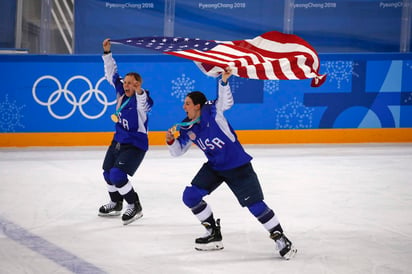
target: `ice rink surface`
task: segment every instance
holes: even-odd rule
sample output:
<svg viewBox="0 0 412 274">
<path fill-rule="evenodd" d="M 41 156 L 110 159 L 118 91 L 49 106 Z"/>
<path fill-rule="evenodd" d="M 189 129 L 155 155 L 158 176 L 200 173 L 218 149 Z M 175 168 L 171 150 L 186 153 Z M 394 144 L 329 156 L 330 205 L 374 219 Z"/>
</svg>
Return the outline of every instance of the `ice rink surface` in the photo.
<svg viewBox="0 0 412 274">
<path fill-rule="evenodd" d="M 101 164 L 107 147 L 41 148 L 0 148 L 0 273 L 154 273 L 158 274 L 213 273 L 353 274 L 391 274 L 412 273 L 412 144 L 344 144 L 339 145 L 250 145 L 244 147 L 254 158 L 252 162 L 263 187 L 266 203 L 277 213 L 286 234 L 298 248 L 297 256 L 291 261 L 281 260 L 265 228 L 245 208 L 241 208 L 227 186 L 223 185 L 204 199 L 211 204 L 215 216 L 221 219 L 224 249 L 220 251 L 202 252 L 194 250 L 194 238 L 204 235 L 204 229 L 181 200 L 181 193 L 205 160 L 200 150 L 194 147 L 183 157 L 172 158 L 165 147 L 151 147 L 138 171 L 131 179 L 140 196 L 144 217 L 125 227 L 119 217 L 105 218 L 97 216 L 98 208 L 109 200 L 102 176 Z"/>
</svg>

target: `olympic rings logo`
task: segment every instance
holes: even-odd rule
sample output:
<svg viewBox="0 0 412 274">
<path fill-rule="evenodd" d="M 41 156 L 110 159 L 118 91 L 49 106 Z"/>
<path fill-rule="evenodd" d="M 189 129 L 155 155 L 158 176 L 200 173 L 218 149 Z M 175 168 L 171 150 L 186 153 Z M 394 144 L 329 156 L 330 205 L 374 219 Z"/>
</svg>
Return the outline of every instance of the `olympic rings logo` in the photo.
<svg viewBox="0 0 412 274">
<path fill-rule="evenodd" d="M 78 107 L 80 112 L 85 118 L 90 119 L 96 119 L 102 116 L 106 111 L 108 106 L 116 104 L 116 99 L 110 102 L 109 102 L 107 97 L 105 93 L 98 89 L 100 85 L 105 79 L 105 77 L 100 78 L 94 87 L 93 86 L 90 80 L 86 77 L 79 75 L 71 77 L 66 83 L 63 88 L 60 82 L 56 77 L 50 75 L 46 75 L 37 79 L 33 85 L 32 90 L 32 94 L 35 101 L 39 104 L 43 106 L 47 106 L 49 112 L 51 116 L 57 119 L 66 119 L 72 116 Z M 46 102 L 39 99 L 36 93 L 37 87 L 39 83 L 47 79 L 54 81 L 57 85 L 57 89 L 52 92 L 48 98 Z M 78 101 L 75 95 L 72 91 L 68 90 L 70 83 L 78 79 L 84 80 L 88 86 L 89 89 L 82 94 Z M 62 98 L 62 94 L 67 102 L 72 105 L 71 111 L 65 115 L 58 115 L 53 111 L 52 106 Z M 95 115 L 90 115 L 85 112 L 83 106 L 89 102 L 93 98 L 93 94 L 99 103 L 103 105 L 103 109 L 99 113 Z"/>
</svg>

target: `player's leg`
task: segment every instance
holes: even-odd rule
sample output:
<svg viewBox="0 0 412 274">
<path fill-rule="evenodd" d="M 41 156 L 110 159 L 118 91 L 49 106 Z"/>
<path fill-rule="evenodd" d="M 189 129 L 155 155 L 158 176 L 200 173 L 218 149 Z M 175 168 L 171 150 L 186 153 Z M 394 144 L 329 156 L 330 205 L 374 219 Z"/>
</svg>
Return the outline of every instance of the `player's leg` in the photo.
<svg viewBox="0 0 412 274">
<path fill-rule="evenodd" d="M 275 242 L 280 254 L 284 258 L 289 259 L 296 253 L 296 249 L 294 249 L 292 244 L 283 233 L 283 230 L 279 221 L 273 210 L 266 205 L 263 201 L 264 197 L 258 178 L 250 163 L 243 166 L 226 172 L 225 176 L 229 187 L 235 195 L 242 206 L 248 208 L 249 210 L 264 227 L 269 232 L 270 236 Z"/>
<path fill-rule="evenodd" d="M 247 206 L 249 210 L 265 228 L 270 234 L 270 238 L 274 240 L 276 244 L 276 248 L 279 252 L 280 256 L 288 260 L 292 258 L 296 254 L 297 250 L 292 243 L 286 236 L 276 215 L 272 209 L 268 207 L 264 201 L 260 201 L 251 205 Z"/>
<path fill-rule="evenodd" d="M 145 151 L 143 151 L 133 146 L 129 145 L 121 145 L 120 152 L 115 162 L 115 167 L 110 170 L 110 180 L 116 187 L 119 193 L 124 199 L 127 203 L 127 207 L 122 216 L 122 220 L 124 225 L 126 225 L 142 217 L 143 216 L 141 203 L 138 195 L 129 179 L 128 175 L 133 176 L 137 169 L 140 165 L 145 155 Z"/>
<path fill-rule="evenodd" d="M 223 249 L 222 238 L 219 219 L 215 220 L 211 207 L 203 199 L 204 196 L 210 193 L 220 185 L 221 181 L 217 178 L 212 170 L 205 163 L 192 181 L 192 185 L 185 188 L 182 199 L 185 204 L 192 212 L 206 229 L 206 234 L 202 237 L 197 238 L 195 241 L 195 249 L 200 250 L 216 250 Z"/>
<path fill-rule="evenodd" d="M 110 202 L 100 207 L 98 215 L 101 216 L 118 216 L 121 214 L 123 203 L 123 198 L 118 191 L 115 185 L 114 185 L 110 182 L 109 177 L 110 172 L 109 171 L 105 171 L 104 170 L 103 175 L 107 183 L 107 187 L 110 198 Z"/>
<path fill-rule="evenodd" d="M 103 176 L 106 183 L 107 188 L 110 200 L 107 204 L 103 205 L 99 208 L 98 216 L 118 216 L 121 214 L 123 202 L 123 198 L 118 191 L 116 187 L 110 180 L 110 169 L 114 166 L 115 160 L 116 155 L 114 142 L 112 142 L 107 151 L 103 163 Z"/>
</svg>

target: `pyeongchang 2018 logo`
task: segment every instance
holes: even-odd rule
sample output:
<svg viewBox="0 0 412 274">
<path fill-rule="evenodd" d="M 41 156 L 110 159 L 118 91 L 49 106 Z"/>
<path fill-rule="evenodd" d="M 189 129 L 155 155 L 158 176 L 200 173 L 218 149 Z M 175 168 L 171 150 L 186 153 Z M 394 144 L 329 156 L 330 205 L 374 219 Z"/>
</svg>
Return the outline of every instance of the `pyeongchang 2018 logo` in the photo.
<svg viewBox="0 0 412 274">
<path fill-rule="evenodd" d="M 403 2 L 401 1 L 396 1 L 392 2 L 380 2 L 379 5 L 380 8 L 402 8 L 403 6 Z M 407 2 L 406 3 L 407 5 Z"/>
<path fill-rule="evenodd" d="M 37 79 L 34 83 L 32 89 L 32 94 L 34 99 L 38 104 L 47 108 L 50 115 L 56 119 L 68 119 L 78 110 L 82 116 L 88 119 L 98 119 L 104 114 L 109 106 L 116 104 L 116 99 L 110 101 L 104 92 L 100 90 L 100 86 L 105 79 L 104 77 L 100 78 L 94 86 L 88 78 L 80 75 L 72 76 L 64 85 L 55 77 L 48 74 Z"/>
</svg>

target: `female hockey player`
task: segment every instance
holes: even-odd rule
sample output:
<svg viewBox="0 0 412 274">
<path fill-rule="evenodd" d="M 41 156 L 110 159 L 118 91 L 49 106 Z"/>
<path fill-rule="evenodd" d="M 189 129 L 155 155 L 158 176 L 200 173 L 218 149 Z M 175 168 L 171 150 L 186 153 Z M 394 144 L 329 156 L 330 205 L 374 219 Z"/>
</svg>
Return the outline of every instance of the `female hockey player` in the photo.
<svg viewBox="0 0 412 274">
<path fill-rule="evenodd" d="M 200 250 L 210 250 L 223 249 L 220 220 L 215 220 L 211 208 L 203 198 L 214 191 L 220 185 L 225 182 L 234 194 L 242 207 L 247 207 L 251 212 L 270 234 L 270 238 L 274 240 L 281 257 L 288 259 L 292 258 L 297 251 L 285 235 L 277 217 L 272 209 L 266 205 L 260 184 L 251 163 L 252 157 L 245 152 L 234 131 L 222 113 L 231 107 L 234 103 L 228 80 L 232 73 L 231 69 L 227 68 L 222 74 L 218 90 L 218 98 L 213 101 L 208 101 L 203 93 L 196 91 L 189 93 L 185 99 L 183 107 L 188 116 L 174 128 L 169 129 L 166 135 L 166 141 L 171 155 L 175 157 L 182 155 L 190 148 L 193 142 L 203 151 L 208 160 L 200 169 L 193 179 L 190 186 L 186 187 L 183 193 L 183 202 L 199 220 L 206 229 L 206 236 L 195 239 L 195 249 Z M 179 136 L 175 139 L 174 132 L 178 128 Z"/>
<path fill-rule="evenodd" d="M 104 53 L 103 57 L 105 74 L 106 80 L 115 88 L 117 95 L 117 104 L 116 111 L 112 116 L 116 131 L 112 141 L 107 150 L 103 163 L 103 175 L 106 182 L 110 198 L 110 202 L 104 205 L 99 208 L 99 216 L 116 216 L 120 215 L 123 208 L 123 198 L 127 203 L 127 207 L 122 216 L 123 225 L 126 225 L 143 216 L 142 209 L 138 195 L 135 191 L 128 177 L 133 176 L 143 159 L 148 148 L 148 113 L 153 105 L 153 101 L 146 90 L 141 88 L 142 78 L 138 73 L 132 72 L 128 73 L 123 80 L 119 75 L 117 69 L 117 65 L 111 53 L 111 44 L 109 39 L 103 40 L 103 47 Z"/>
</svg>

